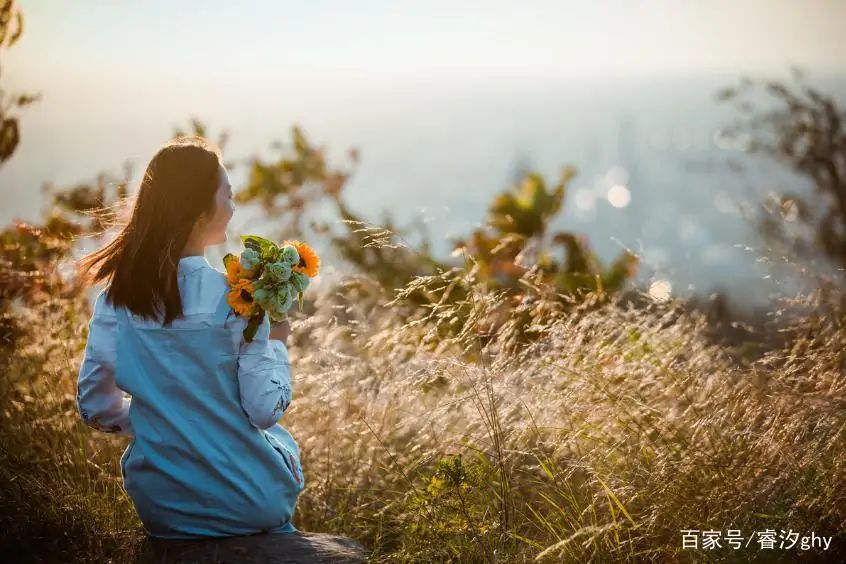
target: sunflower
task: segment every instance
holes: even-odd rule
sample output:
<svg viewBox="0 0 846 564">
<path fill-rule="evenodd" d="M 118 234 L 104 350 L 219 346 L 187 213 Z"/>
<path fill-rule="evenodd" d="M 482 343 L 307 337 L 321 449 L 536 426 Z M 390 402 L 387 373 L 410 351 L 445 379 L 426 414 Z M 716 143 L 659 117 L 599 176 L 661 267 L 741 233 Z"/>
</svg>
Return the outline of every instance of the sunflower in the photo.
<svg viewBox="0 0 846 564">
<path fill-rule="evenodd" d="M 254 289 L 251 281 L 247 279 L 241 279 L 234 284 L 228 294 L 227 301 L 232 308 L 239 314 L 243 316 L 250 316 L 256 305 L 253 296 Z"/>
<path fill-rule="evenodd" d="M 231 260 L 226 264 L 227 280 L 230 286 L 234 287 L 237 283 L 243 279 L 252 279 L 255 271 L 246 269 L 240 262 L 239 260 Z"/>
<path fill-rule="evenodd" d="M 288 240 L 283 243 L 283 245 L 291 245 L 295 247 L 299 254 L 300 260 L 298 264 L 293 266 L 291 270 L 304 274 L 310 278 L 317 276 L 320 264 L 320 258 L 312 248 L 305 243 L 296 240 L 292 241 Z"/>
</svg>

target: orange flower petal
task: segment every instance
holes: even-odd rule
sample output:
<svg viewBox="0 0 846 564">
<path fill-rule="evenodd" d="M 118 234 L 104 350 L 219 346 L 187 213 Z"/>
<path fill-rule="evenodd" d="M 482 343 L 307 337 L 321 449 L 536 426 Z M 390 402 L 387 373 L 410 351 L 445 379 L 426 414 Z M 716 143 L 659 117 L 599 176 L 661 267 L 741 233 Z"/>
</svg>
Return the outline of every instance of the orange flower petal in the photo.
<svg viewBox="0 0 846 564">
<path fill-rule="evenodd" d="M 252 295 L 254 291 L 252 281 L 248 279 L 239 279 L 232 287 L 227 296 L 227 301 L 234 310 L 241 315 L 246 316 L 251 315 L 256 305 L 252 298 Z"/>
<path fill-rule="evenodd" d="M 303 242 L 296 240 L 285 240 L 282 245 L 291 245 L 295 247 L 299 253 L 300 259 L 299 264 L 292 267 L 292 271 L 303 273 L 312 279 L 319 274 L 320 257 L 310 246 Z"/>
</svg>

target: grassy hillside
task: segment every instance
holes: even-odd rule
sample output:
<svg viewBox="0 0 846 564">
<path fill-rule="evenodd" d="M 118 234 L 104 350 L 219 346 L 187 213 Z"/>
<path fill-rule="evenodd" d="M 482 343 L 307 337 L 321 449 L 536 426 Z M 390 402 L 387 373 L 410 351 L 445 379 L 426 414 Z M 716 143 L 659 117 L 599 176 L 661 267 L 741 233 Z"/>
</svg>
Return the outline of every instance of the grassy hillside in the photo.
<svg viewBox="0 0 846 564">
<path fill-rule="evenodd" d="M 486 310 L 500 310 L 500 295 L 477 288 L 469 293 L 473 311 L 449 337 L 439 336 L 438 325 L 451 319 L 450 305 L 433 315 L 411 315 L 379 289 L 362 278 L 317 295 L 313 314 L 295 324 L 291 348 L 295 400 L 281 421 L 300 442 L 307 482 L 294 521 L 301 529 L 345 533 L 369 546 L 376 562 L 695 561 L 718 558 L 733 561 L 795 559 L 797 550 L 759 550 L 757 538 L 746 549 L 682 550 L 681 529 L 740 529 L 745 536 L 768 529 L 837 536 L 826 556 L 846 553 L 846 329 L 842 312 L 804 315 L 786 332 L 785 345 L 743 365 L 705 337 L 705 318 L 672 302 L 635 308 L 616 301 L 564 312 L 541 294 L 512 309 L 515 316 L 531 315 L 538 338 L 527 344 L 515 338 L 506 318 L 496 335 L 481 340 L 477 321 Z M 84 425 L 74 409 L 75 386 L 89 312 L 83 299 L 53 297 L 36 306 L 9 313 L 24 330 L 14 348 L 3 349 L 0 472 L 4 534 L 0 554 L 61 560 L 126 561 L 142 546 L 142 530 L 121 484 L 118 459 L 128 440 L 95 432 Z"/>
</svg>

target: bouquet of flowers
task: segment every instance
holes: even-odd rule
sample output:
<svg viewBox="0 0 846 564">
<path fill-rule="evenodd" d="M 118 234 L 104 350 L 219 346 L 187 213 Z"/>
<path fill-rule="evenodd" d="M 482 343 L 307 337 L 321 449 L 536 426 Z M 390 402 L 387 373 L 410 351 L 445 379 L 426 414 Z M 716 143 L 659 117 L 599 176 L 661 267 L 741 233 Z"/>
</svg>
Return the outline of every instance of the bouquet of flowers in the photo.
<svg viewBox="0 0 846 564">
<path fill-rule="evenodd" d="M 302 311 L 303 292 L 319 271 L 320 258 L 311 247 L 300 241 L 285 241 L 280 245 L 258 236 L 240 236 L 245 248 L 239 257 L 229 252 L 223 259 L 230 290 L 226 300 L 238 314 L 250 318 L 244 333 L 246 341 L 251 342 L 266 313 L 270 316 L 271 321 L 281 321 L 287 318 L 287 314 L 296 298 Z"/>
</svg>

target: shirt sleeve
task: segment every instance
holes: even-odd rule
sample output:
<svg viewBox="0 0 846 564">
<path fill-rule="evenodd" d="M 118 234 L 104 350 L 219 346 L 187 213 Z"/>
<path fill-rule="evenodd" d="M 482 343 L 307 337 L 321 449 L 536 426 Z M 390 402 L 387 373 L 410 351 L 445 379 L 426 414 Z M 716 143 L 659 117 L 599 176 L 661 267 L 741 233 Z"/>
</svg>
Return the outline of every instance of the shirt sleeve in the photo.
<svg viewBox="0 0 846 564">
<path fill-rule="evenodd" d="M 270 338 L 270 320 L 266 314 L 264 320 L 257 330 L 252 341 L 248 343 L 241 335 L 238 353 L 238 376 L 241 404 L 252 425 L 260 429 L 267 429 L 277 423 L 292 401 L 292 389 L 290 365 L 287 348 L 282 341 Z M 243 333 L 247 320 L 239 315 L 236 330 Z"/>
<path fill-rule="evenodd" d="M 87 340 L 84 355 L 78 376 L 76 401 L 78 413 L 86 424 L 92 428 L 104 432 L 134 437 L 134 429 L 129 418 L 129 411 L 131 400 L 115 383 L 115 369 L 116 349 L 115 336 L 117 321 L 113 311 L 108 312 L 104 302 L 105 294 L 101 292 L 96 301 L 94 312 L 90 320 Z"/>
</svg>

